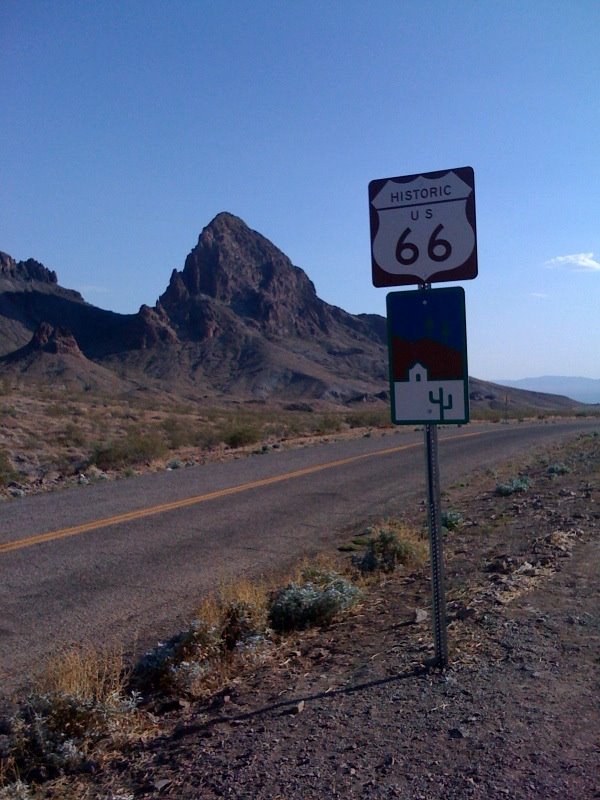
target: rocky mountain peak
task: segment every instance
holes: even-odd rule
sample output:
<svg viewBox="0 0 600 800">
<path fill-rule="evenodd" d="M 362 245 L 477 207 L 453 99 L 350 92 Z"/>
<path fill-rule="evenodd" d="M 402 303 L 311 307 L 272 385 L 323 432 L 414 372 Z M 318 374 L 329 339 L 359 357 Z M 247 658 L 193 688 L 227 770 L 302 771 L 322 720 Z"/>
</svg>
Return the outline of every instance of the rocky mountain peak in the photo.
<svg viewBox="0 0 600 800">
<path fill-rule="evenodd" d="M 42 264 L 34 259 L 30 258 L 24 261 L 17 261 L 6 253 L 0 251 L 0 277 L 8 278 L 27 281 L 36 280 L 44 283 L 57 284 L 57 275 L 55 271 L 49 270 Z"/>
<path fill-rule="evenodd" d="M 317 298 L 314 285 L 300 268 L 294 266 L 286 255 L 261 234 L 251 229 L 239 218 L 227 212 L 219 213 L 203 230 L 197 244 L 187 257 L 182 271 L 173 270 L 169 286 L 158 302 L 179 326 L 189 326 L 192 318 L 201 325 L 202 305 L 207 314 L 211 299 L 225 305 L 238 316 L 268 334 L 280 336 L 313 334 L 325 329 L 327 325 L 324 303 Z"/>
</svg>

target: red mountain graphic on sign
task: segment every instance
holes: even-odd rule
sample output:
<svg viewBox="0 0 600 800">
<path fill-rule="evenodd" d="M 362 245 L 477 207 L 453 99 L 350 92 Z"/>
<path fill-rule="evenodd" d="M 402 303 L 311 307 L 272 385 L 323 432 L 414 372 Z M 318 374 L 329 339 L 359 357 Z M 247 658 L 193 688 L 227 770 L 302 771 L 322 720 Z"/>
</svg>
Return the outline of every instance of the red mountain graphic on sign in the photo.
<svg viewBox="0 0 600 800">
<path fill-rule="evenodd" d="M 419 363 L 428 371 L 428 380 L 464 380 L 465 372 L 462 353 L 437 341 L 429 339 L 421 339 L 413 342 L 394 337 L 392 337 L 392 369 L 394 381 L 410 381 L 409 371 L 415 364 Z"/>
</svg>

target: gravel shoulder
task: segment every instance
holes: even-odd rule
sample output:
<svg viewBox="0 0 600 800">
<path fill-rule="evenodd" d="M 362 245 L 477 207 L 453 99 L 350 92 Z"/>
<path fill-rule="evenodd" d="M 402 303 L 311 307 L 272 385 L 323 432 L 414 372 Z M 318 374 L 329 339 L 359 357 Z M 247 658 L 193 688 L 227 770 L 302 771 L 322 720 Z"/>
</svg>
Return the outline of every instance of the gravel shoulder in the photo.
<svg viewBox="0 0 600 800">
<path fill-rule="evenodd" d="M 326 627 L 289 638 L 264 664 L 235 679 L 207 703 L 183 704 L 156 717 L 160 733 L 107 764 L 102 772 L 79 779 L 78 798 L 254 798 L 258 800 L 330 798 L 456 798 L 600 798 L 600 731 L 599 686 L 600 620 L 598 611 L 600 548 L 600 435 L 583 435 L 564 446 L 539 451 L 493 474 L 482 472 L 444 493 L 444 507 L 462 513 L 463 523 L 444 537 L 451 667 L 443 672 L 422 666 L 434 650 L 429 618 L 422 620 L 431 603 L 428 573 L 395 574 L 369 589 L 359 610 Z M 499 481 L 526 474 L 532 481 L 529 491 L 500 498 L 494 491 Z M 424 504 L 406 510 L 406 521 L 422 525 L 425 518 Z"/>
</svg>

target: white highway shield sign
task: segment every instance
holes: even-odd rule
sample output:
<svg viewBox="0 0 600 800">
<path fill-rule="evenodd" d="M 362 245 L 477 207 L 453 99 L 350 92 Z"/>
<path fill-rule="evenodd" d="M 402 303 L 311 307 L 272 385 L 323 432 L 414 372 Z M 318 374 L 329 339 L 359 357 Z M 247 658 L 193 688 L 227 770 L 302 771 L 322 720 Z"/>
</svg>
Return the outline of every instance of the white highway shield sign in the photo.
<svg viewBox="0 0 600 800">
<path fill-rule="evenodd" d="M 373 279 L 374 286 L 389 286 L 476 278 L 477 268 L 474 174 L 472 168 L 464 167 L 446 171 L 375 180 L 369 184 Z"/>
</svg>

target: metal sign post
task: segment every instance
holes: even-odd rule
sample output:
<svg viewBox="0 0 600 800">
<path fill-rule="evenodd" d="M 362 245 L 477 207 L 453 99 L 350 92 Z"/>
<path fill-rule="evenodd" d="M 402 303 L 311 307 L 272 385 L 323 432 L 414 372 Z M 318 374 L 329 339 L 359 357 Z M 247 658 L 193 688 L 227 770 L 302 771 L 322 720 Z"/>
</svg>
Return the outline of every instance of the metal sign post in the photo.
<svg viewBox="0 0 600 800">
<path fill-rule="evenodd" d="M 449 664 L 442 534 L 437 424 L 468 423 L 469 408 L 464 290 L 456 288 L 431 290 L 431 283 L 475 278 L 477 274 L 477 256 L 474 172 L 469 166 L 450 170 L 374 180 L 369 183 L 369 202 L 373 285 L 377 287 L 419 284 L 419 291 L 389 293 L 387 300 L 392 421 L 396 424 L 424 424 L 425 440 L 432 585 L 433 630 L 435 645 L 435 665 L 444 668 Z"/>
<path fill-rule="evenodd" d="M 428 495 L 428 518 L 429 524 L 431 561 L 433 628 L 435 647 L 435 664 L 444 669 L 448 664 L 447 624 L 446 615 L 445 586 L 441 515 L 440 490 L 437 425 L 432 424 L 426 424 L 425 429 L 425 440 Z"/>
</svg>

